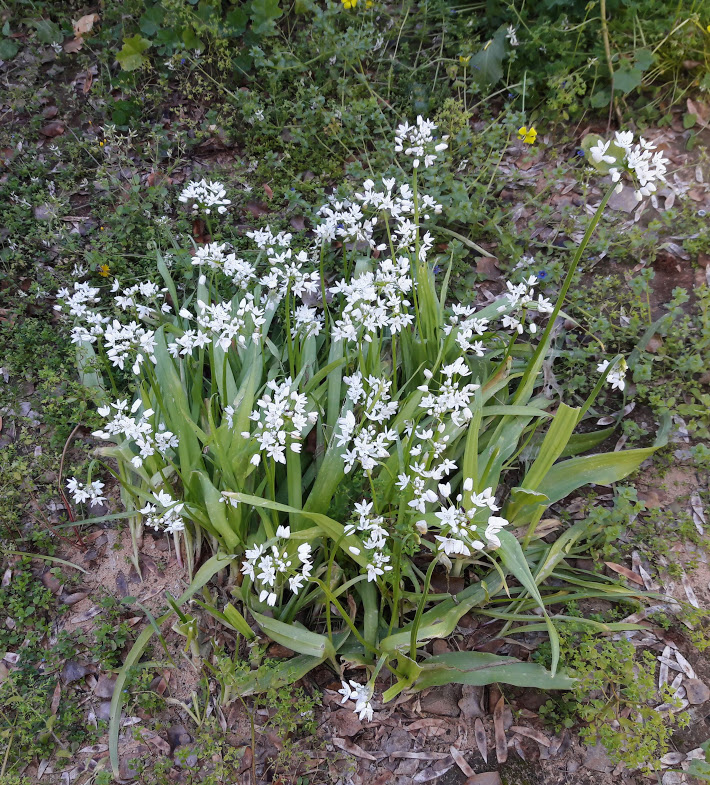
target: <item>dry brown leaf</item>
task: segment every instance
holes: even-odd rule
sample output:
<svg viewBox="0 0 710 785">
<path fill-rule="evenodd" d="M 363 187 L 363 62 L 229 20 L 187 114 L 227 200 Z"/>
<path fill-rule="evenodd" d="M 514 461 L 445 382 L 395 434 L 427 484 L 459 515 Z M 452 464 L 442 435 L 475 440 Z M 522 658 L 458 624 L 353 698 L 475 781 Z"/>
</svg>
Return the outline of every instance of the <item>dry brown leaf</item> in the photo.
<svg viewBox="0 0 710 785">
<path fill-rule="evenodd" d="M 81 17 L 77 20 L 73 22 L 74 36 L 80 37 L 91 31 L 94 25 L 99 20 L 99 16 L 96 12 L 91 14 L 88 14 Z"/>
<path fill-rule="evenodd" d="M 388 754 L 390 758 L 401 759 L 409 759 L 430 761 L 443 760 L 450 756 L 446 753 L 441 753 L 430 751 L 417 751 L 394 751 Z"/>
<path fill-rule="evenodd" d="M 375 762 L 377 759 L 365 751 L 358 745 L 347 739 L 337 737 L 333 737 L 332 742 L 335 746 L 350 754 L 363 759 Z"/>
<path fill-rule="evenodd" d="M 455 747 L 451 745 L 450 752 L 452 757 L 457 766 L 461 769 L 462 773 L 467 777 L 472 777 L 475 773 L 471 766 L 466 761 L 462 753 Z"/>
<path fill-rule="evenodd" d="M 494 721 L 496 754 L 499 765 L 507 761 L 508 751 L 503 721 L 504 703 L 504 697 L 501 696 L 495 706 L 493 717 Z"/>
<path fill-rule="evenodd" d="M 61 696 L 61 686 L 60 682 L 57 682 L 54 691 L 50 709 L 51 715 L 56 715 L 58 710 Z"/>
<path fill-rule="evenodd" d="M 480 718 L 476 718 L 474 725 L 475 740 L 479 751 L 486 764 L 488 759 L 487 736 L 484 726 Z"/>
<path fill-rule="evenodd" d="M 263 186 L 264 190 L 266 194 L 269 199 L 273 198 L 273 191 L 269 185 L 265 183 Z"/>
<path fill-rule="evenodd" d="M 551 743 L 550 739 L 541 732 L 535 729 L 522 726 L 514 725 L 510 727 L 510 731 L 532 739 L 542 746 L 549 747 Z"/>
<path fill-rule="evenodd" d="M 63 122 L 59 121 L 52 121 L 42 128 L 40 130 L 40 134 L 46 137 L 51 138 L 64 134 L 65 130 L 65 126 Z"/>
<path fill-rule="evenodd" d="M 76 37 L 71 39 L 63 44 L 63 48 L 65 52 L 70 53 L 76 53 L 82 49 L 83 45 L 83 39 L 80 37 Z"/>
<path fill-rule="evenodd" d="M 623 565 L 605 561 L 604 564 L 615 572 L 640 585 L 643 585 L 643 580 L 640 575 L 637 574 Z"/>
</svg>

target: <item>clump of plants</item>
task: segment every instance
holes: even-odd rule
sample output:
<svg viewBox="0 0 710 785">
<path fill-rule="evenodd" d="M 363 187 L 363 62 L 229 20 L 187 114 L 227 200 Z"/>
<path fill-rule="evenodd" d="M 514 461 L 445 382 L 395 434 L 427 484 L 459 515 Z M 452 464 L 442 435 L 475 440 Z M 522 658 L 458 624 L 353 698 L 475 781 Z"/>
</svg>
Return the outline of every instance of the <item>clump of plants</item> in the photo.
<svg viewBox="0 0 710 785">
<path fill-rule="evenodd" d="M 609 434 L 575 433 L 605 382 L 624 389 L 624 358 L 601 358 L 595 388 L 582 406 L 572 407 L 542 395 L 542 369 L 550 348 L 552 331 L 584 249 L 611 193 L 630 177 L 640 199 L 664 176 L 664 158 L 626 133 L 609 142 L 590 140 L 590 160 L 614 180 L 573 258 L 555 303 L 538 290 L 537 276 L 508 282 L 502 297 L 478 306 L 447 302 L 451 259 L 440 287 L 433 272 L 448 261 L 434 253 L 435 237 L 419 227 L 443 207 L 422 190 L 422 172 L 444 164 L 447 143 L 430 120 L 399 125 L 392 144 L 406 178 L 367 179 L 348 196 L 323 204 L 313 243 L 298 248 L 289 232 L 249 231 L 256 249 L 238 254 L 224 243 L 198 245 L 181 280 L 158 258 L 161 283 L 146 281 L 127 287 L 113 281 L 114 306 L 105 309 L 99 288 L 82 282 L 60 292 L 60 307 L 76 320 L 72 329 L 85 381 L 96 388 L 105 425 L 94 434 L 110 443 L 101 453 L 115 460 L 134 543 L 146 525 L 171 537 L 194 578 L 186 594 L 170 603 L 195 658 L 199 658 L 194 617 L 179 608 L 219 570 L 231 567 L 233 603 L 208 608 L 213 616 L 251 641 L 254 628 L 297 653 L 263 678 L 259 669 L 246 672 L 231 687 L 234 695 L 256 694 L 274 683 L 289 684 L 326 661 L 342 676 L 342 695 L 364 721 L 373 717 L 377 677 L 389 672 L 385 703 L 401 692 L 457 681 L 493 682 L 569 689 L 573 681 L 559 670 L 559 640 L 552 607 L 561 601 L 560 582 L 574 584 L 575 569 L 566 559 L 585 553 L 590 532 L 586 521 L 571 527 L 550 544 L 543 515 L 549 506 L 591 482 L 608 484 L 631 474 L 655 447 L 584 456 Z M 551 641 L 550 669 L 479 651 L 427 656 L 425 643 L 449 635 L 465 612 L 476 611 L 505 617 L 509 634 L 543 629 Z M 197 212 L 214 221 L 214 207 L 225 206 L 220 186 L 213 183 L 195 203 Z M 153 634 L 154 625 L 142 633 L 127 658 L 115 693 Z M 464 588 L 455 595 L 432 592 L 434 576 L 463 577 Z M 619 597 L 619 586 L 598 576 L 591 592 Z M 131 392 L 118 387 L 114 370 L 132 372 Z M 346 674 L 352 663 L 367 668 L 364 682 Z M 109 735 L 114 766 L 118 727 Z M 340 276 L 326 275 L 338 262 Z"/>
<path fill-rule="evenodd" d="M 575 681 L 571 691 L 547 702 L 540 710 L 541 717 L 557 731 L 564 727 L 570 728 L 581 722 L 580 735 L 590 745 L 603 743 L 613 763 L 622 762 L 632 770 L 641 769 L 649 774 L 660 767 L 658 761 L 667 751 L 675 727 L 686 727 L 691 719 L 687 713 L 659 712 L 655 706 L 666 701 L 672 708 L 679 708 L 681 703 L 667 684 L 659 694 L 655 681 L 656 657 L 652 651 L 637 652 L 631 641 L 622 639 L 617 641 L 601 638 L 588 627 L 569 620 L 560 627 L 561 660 Z M 546 643 L 535 655 L 536 659 L 549 662 L 549 647 Z M 570 609 L 571 615 L 580 611 Z"/>
</svg>

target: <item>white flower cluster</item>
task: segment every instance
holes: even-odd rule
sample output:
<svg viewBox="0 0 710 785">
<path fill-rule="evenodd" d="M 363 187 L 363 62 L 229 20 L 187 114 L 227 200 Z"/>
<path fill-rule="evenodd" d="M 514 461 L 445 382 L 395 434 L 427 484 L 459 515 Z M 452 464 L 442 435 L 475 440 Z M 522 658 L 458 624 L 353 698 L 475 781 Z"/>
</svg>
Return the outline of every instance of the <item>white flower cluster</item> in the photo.
<svg viewBox="0 0 710 785">
<path fill-rule="evenodd" d="M 99 288 L 77 281 L 72 291 L 65 287 L 58 290 L 57 295 L 58 303 L 54 306 L 54 310 L 61 312 L 66 309 L 69 315 L 81 321 L 72 327 L 71 336 L 72 343 L 79 343 L 83 342 L 94 343 L 98 337 L 103 335 L 103 325 L 110 320 L 91 307 L 101 301 Z"/>
<path fill-rule="evenodd" d="M 286 463 L 286 448 L 295 453 L 301 453 L 301 441 L 309 428 L 318 418 L 317 412 L 307 412 L 308 402 L 307 396 L 292 389 L 294 381 L 288 376 L 283 382 L 269 381 L 266 386 L 272 392 L 266 392 L 257 402 L 257 407 L 250 413 L 250 419 L 257 424 L 254 435 L 247 431 L 240 434 L 247 439 L 254 437 L 259 442 L 260 450 L 278 463 Z M 261 454 L 255 453 L 251 460 L 251 464 L 258 465 L 261 461 Z"/>
<path fill-rule="evenodd" d="M 438 485 L 439 496 L 448 501 L 447 506 L 441 505 L 435 516 L 439 521 L 439 534 L 434 535 L 439 549 L 447 556 L 459 556 L 467 558 L 474 552 L 483 550 L 487 546 L 491 548 L 499 548 L 501 543 L 497 535 L 509 522 L 504 518 L 484 513 L 486 520 L 482 520 L 481 511 L 495 512 L 499 510 L 490 487 L 478 494 L 473 493 L 473 480 L 467 477 L 463 483 L 463 488 L 466 493 L 466 498 L 461 494 L 457 494 L 454 505 L 450 502 L 451 486 L 449 482 Z M 418 528 L 426 527 L 426 521 L 420 521 Z"/>
<path fill-rule="evenodd" d="M 346 525 L 344 529 L 345 536 L 359 532 L 363 547 L 368 553 L 368 563 L 366 567 L 368 582 L 374 581 L 394 568 L 390 565 L 390 556 L 386 549 L 386 539 L 388 533 L 384 526 L 385 520 L 383 516 L 372 514 L 373 502 L 363 501 L 354 505 L 357 516 L 357 522 Z M 356 556 L 361 552 L 354 545 L 349 548 Z"/>
<path fill-rule="evenodd" d="M 635 186 L 634 194 L 637 201 L 641 201 L 646 196 L 650 195 L 656 191 L 658 182 L 664 182 L 669 160 L 659 151 L 653 152 L 657 146 L 640 136 L 638 144 L 634 144 L 633 131 L 624 131 L 615 133 L 614 148 L 611 140 L 605 141 L 601 140 L 589 150 L 594 162 L 612 164 L 609 172 L 613 182 L 617 183 L 616 192 L 620 193 L 623 188 L 622 174 L 627 173 Z M 623 156 L 616 154 L 615 148 L 621 148 Z"/>
<path fill-rule="evenodd" d="M 300 544 L 294 552 L 288 541 L 291 535 L 289 526 L 279 526 L 276 531 L 277 543 L 270 546 L 257 545 L 245 552 L 246 558 L 242 565 L 242 573 L 250 578 L 256 585 L 259 591 L 259 601 L 273 607 L 286 585 L 294 595 L 298 594 L 301 588 L 309 579 L 312 571 L 311 546 L 307 543 Z"/>
<path fill-rule="evenodd" d="M 171 307 L 165 300 L 165 294 L 168 288 L 161 288 L 154 282 L 148 281 L 139 283 L 124 289 L 114 298 L 114 302 L 122 311 L 131 310 L 136 314 L 137 318 L 143 321 L 157 317 L 159 311 L 164 314 L 172 311 Z M 111 292 L 118 292 L 120 287 L 118 279 L 114 279 Z M 141 298 L 148 302 L 141 302 Z"/>
<path fill-rule="evenodd" d="M 340 319 L 335 320 L 332 330 L 332 337 L 336 340 L 356 341 L 363 340 L 369 343 L 384 328 L 388 328 L 392 334 L 397 334 L 414 323 L 414 315 L 407 310 L 411 304 L 407 297 L 413 286 L 408 258 L 403 256 L 397 259 L 396 263 L 389 259 L 382 260 L 375 272 L 365 271 L 350 281 L 340 280 L 330 288 L 330 293 L 343 295 L 345 302 Z"/>
<path fill-rule="evenodd" d="M 192 260 L 193 265 L 202 268 L 219 271 L 231 279 L 236 288 L 245 288 L 256 280 L 255 267 L 235 254 L 226 243 L 207 243 L 196 248 Z"/>
<path fill-rule="evenodd" d="M 390 390 L 391 381 L 371 376 L 364 379 L 360 370 L 348 377 L 343 377 L 343 381 L 348 388 L 347 397 L 360 410 L 362 415 L 359 423 L 353 411 L 349 411 L 338 419 L 337 445 L 341 447 L 352 444 L 352 447 L 344 451 L 345 472 L 349 473 L 356 463 L 360 463 L 366 472 L 371 471 L 380 461 L 389 457 L 389 445 L 396 439 L 397 433 L 385 425 L 397 410 L 397 403 L 391 400 Z"/>
<path fill-rule="evenodd" d="M 422 160 L 426 169 L 430 167 L 437 158 L 437 154 L 448 148 L 448 136 L 443 136 L 442 141 L 437 142 L 432 132 L 438 128 L 431 120 L 424 120 L 421 116 L 417 116 L 416 124 L 410 125 L 406 121 L 397 128 L 395 134 L 395 152 L 404 152 L 405 155 L 413 158 L 413 168 L 418 168 Z"/>
<path fill-rule="evenodd" d="M 304 270 L 304 264 L 309 263 L 308 255 L 304 250 L 294 254 L 289 247 L 279 252 L 270 247 L 267 252 L 268 272 L 260 278 L 259 284 L 267 288 L 268 293 L 264 295 L 264 300 L 273 303 L 278 302 L 289 293 L 300 299 L 312 297 L 320 292 L 321 284 L 319 272 Z"/>
<path fill-rule="evenodd" d="M 433 416 L 441 423 L 446 415 L 457 426 L 463 425 L 473 417 L 470 405 L 480 384 L 467 383 L 462 385 L 458 381 L 471 375 L 471 371 L 466 365 L 462 357 L 458 357 L 453 363 L 442 367 L 441 372 L 443 379 L 440 383 L 438 390 L 432 392 L 430 385 L 434 384 L 432 372 L 425 368 L 424 373 L 427 383 L 417 388 L 425 394 L 420 403 L 420 407 L 426 409 L 428 415 Z"/>
<path fill-rule="evenodd" d="M 197 315 L 193 315 L 187 308 L 180 309 L 179 316 L 184 319 L 196 321 L 197 328 L 185 330 L 183 334 L 167 345 L 168 352 L 175 358 L 190 355 L 195 348 L 200 348 L 213 343 L 226 352 L 234 341 L 240 348 L 246 348 L 249 341 L 259 342 L 261 335 L 261 327 L 264 323 L 264 310 L 255 304 L 252 293 L 248 293 L 239 301 L 226 301 L 212 305 L 205 303 L 201 300 L 197 300 Z"/>
<path fill-rule="evenodd" d="M 337 692 L 343 696 L 341 703 L 344 704 L 350 700 L 355 702 L 354 713 L 358 714 L 360 720 L 372 721 L 373 715 L 373 708 L 371 704 L 372 691 L 367 685 L 361 685 L 353 680 L 346 682 L 341 680 L 342 688 Z"/>
<path fill-rule="evenodd" d="M 192 203 L 192 214 L 204 213 L 210 215 L 214 208 L 220 214 L 224 214 L 231 202 L 226 196 L 226 189 L 222 183 L 209 181 L 203 179 L 199 181 L 192 181 L 187 184 L 179 196 L 179 201 L 183 203 Z"/>
<path fill-rule="evenodd" d="M 184 521 L 181 514 L 184 508 L 184 503 L 178 502 L 166 491 L 159 490 L 153 493 L 153 503 L 149 502 L 139 511 L 144 517 L 145 524 L 155 530 L 162 530 L 169 534 L 184 530 Z"/>
<path fill-rule="evenodd" d="M 155 331 L 146 329 L 134 321 L 124 325 L 115 319 L 104 327 L 103 336 L 108 358 L 114 366 L 124 370 L 126 360 L 133 361 L 132 371 L 137 376 L 140 372 L 140 367 L 147 356 L 155 365 Z"/>
<path fill-rule="evenodd" d="M 616 389 L 623 391 L 625 387 L 625 376 L 627 368 L 626 362 L 623 358 L 607 373 L 606 381 L 611 385 L 612 389 Z M 609 360 L 605 360 L 596 366 L 599 373 L 604 373 L 610 365 Z"/>
<path fill-rule="evenodd" d="M 75 503 L 79 504 L 87 501 L 91 504 L 98 504 L 106 500 L 103 494 L 104 483 L 97 480 L 85 485 L 79 481 L 75 477 L 68 479 L 66 484 L 68 489 L 73 496 Z"/>
<path fill-rule="evenodd" d="M 95 437 L 110 441 L 117 441 L 116 437 L 123 437 L 129 444 L 136 447 L 139 454 L 134 456 L 131 461 L 136 468 L 141 467 L 146 459 L 158 453 L 165 458 L 169 455 L 169 451 L 177 448 L 179 443 L 177 436 L 167 429 L 162 423 L 155 429 L 149 419 L 155 415 L 153 409 L 147 409 L 142 412 L 139 418 L 134 417 L 142 405 L 141 399 L 137 399 L 128 411 L 128 400 L 120 400 L 107 406 L 99 407 L 98 412 L 104 418 L 112 418 L 105 424 L 104 429 L 92 432 Z"/>
</svg>

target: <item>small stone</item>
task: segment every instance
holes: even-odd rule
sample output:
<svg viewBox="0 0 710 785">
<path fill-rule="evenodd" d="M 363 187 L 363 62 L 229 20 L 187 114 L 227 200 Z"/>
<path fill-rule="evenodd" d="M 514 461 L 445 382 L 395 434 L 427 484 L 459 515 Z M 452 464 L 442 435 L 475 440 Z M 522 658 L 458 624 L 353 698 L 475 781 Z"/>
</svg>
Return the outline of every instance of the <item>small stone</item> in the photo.
<svg viewBox="0 0 710 785">
<path fill-rule="evenodd" d="M 612 772 L 613 766 L 604 746 L 601 743 L 592 747 L 587 747 L 587 754 L 584 761 L 584 766 L 588 769 L 603 773 Z"/>
<path fill-rule="evenodd" d="M 192 746 L 181 746 L 175 750 L 173 757 L 175 764 L 178 768 L 184 769 L 195 768 L 198 762 L 198 757 Z"/>
<path fill-rule="evenodd" d="M 704 703 L 710 699 L 710 690 L 705 683 L 698 679 L 687 679 L 682 683 L 686 690 L 686 697 L 690 704 L 696 705 Z"/>
<path fill-rule="evenodd" d="M 502 785 L 501 777 L 498 772 L 484 772 L 482 773 L 476 774 L 466 780 L 464 785 Z"/>
<path fill-rule="evenodd" d="M 573 774 L 577 772 L 580 767 L 579 762 L 574 759 L 570 759 L 567 763 L 566 769 L 567 773 Z"/>
<path fill-rule="evenodd" d="M 190 744 L 193 740 L 192 736 L 189 733 L 182 725 L 172 725 L 167 731 L 167 739 L 172 749 L 182 745 Z"/>
<path fill-rule="evenodd" d="M 96 713 L 97 720 L 110 721 L 111 701 L 105 701 L 100 704 Z"/>
<path fill-rule="evenodd" d="M 460 712 L 458 702 L 458 698 L 454 685 L 447 685 L 433 689 L 421 699 L 421 708 L 424 713 L 428 713 L 440 716 L 453 717 L 459 716 Z"/>
<path fill-rule="evenodd" d="M 107 699 L 112 698 L 115 686 L 116 679 L 103 674 L 99 678 L 97 683 L 94 689 L 94 693 L 99 697 Z"/>
</svg>

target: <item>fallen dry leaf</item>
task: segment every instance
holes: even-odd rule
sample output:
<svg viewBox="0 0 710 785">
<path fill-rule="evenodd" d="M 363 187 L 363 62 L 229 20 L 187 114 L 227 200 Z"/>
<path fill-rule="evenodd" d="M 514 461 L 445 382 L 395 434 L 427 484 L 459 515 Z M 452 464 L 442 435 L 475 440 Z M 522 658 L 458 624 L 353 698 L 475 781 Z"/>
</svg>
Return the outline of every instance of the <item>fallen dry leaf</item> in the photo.
<svg viewBox="0 0 710 785">
<path fill-rule="evenodd" d="M 603 562 L 606 566 L 615 572 L 640 585 L 643 585 L 643 580 L 641 576 L 624 566 L 613 562 Z"/>
<path fill-rule="evenodd" d="M 371 761 L 376 761 L 376 758 L 369 754 L 356 744 L 347 739 L 337 737 L 333 737 L 332 742 L 335 746 L 350 754 L 363 759 Z"/>
<path fill-rule="evenodd" d="M 501 696 L 495 706 L 494 713 L 494 719 L 495 741 L 497 759 L 499 764 L 507 762 L 508 750 L 503 721 L 504 703 L 504 697 Z"/>
<path fill-rule="evenodd" d="M 49 138 L 53 138 L 58 136 L 64 134 L 65 130 L 65 126 L 63 122 L 59 121 L 52 121 L 42 128 L 40 129 L 40 133 L 44 136 Z"/>
<path fill-rule="evenodd" d="M 486 732 L 483 724 L 481 718 L 476 718 L 474 725 L 475 740 L 479 751 L 486 764 L 488 759 L 487 738 Z"/>
<path fill-rule="evenodd" d="M 81 50 L 83 46 L 83 39 L 80 37 L 76 37 L 64 43 L 63 48 L 65 52 L 70 53 L 75 53 Z"/>
<path fill-rule="evenodd" d="M 466 761 L 462 753 L 455 747 L 451 745 L 450 752 L 454 761 L 458 766 L 466 777 L 471 777 L 476 773 Z"/>
<path fill-rule="evenodd" d="M 514 725 L 510 727 L 510 731 L 532 739 L 542 746 L 549 747 L 551 743 L 550 739 L 541 732 L 535 729 L 524 726 Z"/>
<path fill-rule="evenodd" d="M 74 36 L 80 37 L 91 31 L 94 25 L 99 20 L 99 16 L 96 12 L 91 14 L 88 14 L 81 17 L 77 20 L 73 22 Z"/>
<path fill-rule="evenodd" d="M 61 696 L 61 685 L 58 681 L 54 690 L 50 708 L 51 715 L 56 715 L 58 710 Z"/>
</svg>

